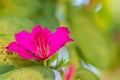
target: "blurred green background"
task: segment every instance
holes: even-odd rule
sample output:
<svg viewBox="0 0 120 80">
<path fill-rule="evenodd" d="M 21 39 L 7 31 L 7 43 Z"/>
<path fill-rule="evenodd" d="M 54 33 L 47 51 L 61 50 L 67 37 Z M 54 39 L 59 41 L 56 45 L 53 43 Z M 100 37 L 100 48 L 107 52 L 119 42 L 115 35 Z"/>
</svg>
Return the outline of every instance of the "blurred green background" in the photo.
<svg viewBox="0 0 120 80">
<path fill-rule="evenodd" d="M 14 38 L 14 34 L 24 29 L 24 30 L 31 31 L 31 30 L 34 26 L 38 24 L 42 26 L 42 27 L 46 27 L 46 25 L 50 29 L 54 31 L 57 27 L 62 26 L 67 26 L 69 27 L 71 32 L 71 36 L 74 40 L 74 42 L 73 43 L 68 45 L 67 48 L 69 53 L 70 59 L 76 65 L 77 69 L 76 73 L 73 80 L 120 80 L 120 8 L 120 0 L 0 0 L 0 38 L 3 39 L 7 37 L 10 41 Z"/>
</svg>

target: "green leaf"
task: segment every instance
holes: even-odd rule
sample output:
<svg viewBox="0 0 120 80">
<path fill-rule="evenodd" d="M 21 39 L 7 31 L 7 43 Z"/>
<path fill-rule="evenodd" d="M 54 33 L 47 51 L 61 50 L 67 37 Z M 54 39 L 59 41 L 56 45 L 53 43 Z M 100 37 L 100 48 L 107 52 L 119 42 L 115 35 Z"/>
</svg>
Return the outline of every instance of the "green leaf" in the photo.
<svg viewBox="0 0 120 80">
<path fill-rule="evenodd" d="M 4 66 L 0 66 L 0 74 L 2 74 L 10 71 L 14 69 L 15 69 L 15 67 L 11 65 L 6 65 L 8 66 L 2 65 Z"/>
<path fill-rule="evenodd" d="M 96 27 L 97 25 L 93 22 L 91 18 L 85 14 L 84 14 L 81 12 L 77 10 L 81 10 L 77 8 L 72 8 L 74 9 L 69 12 L 69 17 L 70 23 L 69 23 L 71 27 L 71 31 L 73 34 L 73 38 L 74 36 L 75 43 L 78 47 L 79 50 L 77 51 L 80 57 L 89 63 L 99 68 L 108 68 L 114 65 L 116 65 L 117 61 L 117 54 L 116 49 L 117 49 L 115 44 L 112 39 L 100 32 Z M 82 53 L 78 52 L 81 51 Z M 102 59 L 102 63 L 101 61 Z M 74 15 L 71 15 L 72 14 Z"/>
<path fill-rule="evenodd" d="M 99 79 L 95 74 L 88 70 L 84 68 L 81 68 L 77 70 L 76 75 L 76 79 L 74 80 L 99 80 Z"/>
<path fill-rule="evenodd" d="M 7 73 L 0 75 L 0 79 L 3 80 L 54 80 L 55 76 L 54 78 L 54 74 L 52 70 L 48 68 L 37 66 L 39 67 L 34 67 L 36 66 L 32 67 L 28 67 L 16 69 Z"/>
<path fill-rule="evenodd" d="M 108 33 L 114 23 L 110 14 L 106 8 L 104 7 L 106 6 L 102 6 L 102 7 L 98 12 L 94 14 L 93 19 L 94 17 L 94 23 L 95 23 L 98 25 L 96 26 L 101 32 Z M 101 5 L 102 5 L 102 4 L 101 3 Z"/>
<path fill-rule="evenodd" d="M 0 27 L 1 31 L 0 29 L 0 34 L 8 34 L 13 36 L 14 34 L 21 31 L 22 30 L 24 30 L 31 31 L 34 26 L 34 23 L 31 21 L 25 18 L 11 17 L 1 17 L 0 20 Z"/>
<path fill-rule="evenodd" d="M 0 16 L 16 16 L 23 17 L 27 17 L 31 16 L 36 13 L 40 10 L 41 4 L 39 0 L 33 0 L 35 1 L 31 0 L 23 0 L 25 1 L 17 0 L 8 0 L 10 1 L 4 0 L 0 0 Z"/>
<path fill-rule="evenodd" d="M 119 16 L 120 12 L 118 7 L 120 7 L 120 1 L 118 0 L 114 0 L 110 1 L 106 0 L 101 0 L 104 5 L 104 8 L 105 6 L 110 13 L 112 17 L 112 20 L 115 20 L 113 21 L 119 24 L 120 22 L 120 17 Z"/>
<path fill-rule="evenodd" d="M 43 27 L 47 27 L 52 30 L 54 31 L 59 25 L 59 23 L 57 19 L 55 18 L 57 17 L 49 16 L 40 15 L 40 16 L 32 20 L 36 23 L 34 24 L 39 24 Z"/>
<path fill-rule="evenodd" d="M 55 76 L 53 71 L 52 70 L 52 69 L 45 67 L 39 66 L 41 67 L 36 67 L 36 70 L 40 70 L 41 74 L 44 76 L 45 80 L 55 80 Z M 34 68 L 34 67 L 33 66 L 33 68 Z"/>
<path fill-rule="evenodd" d="M 76 49 L 75 43 L 74 43 L 69 46 L 71 47 L 68 47 L 69 57 L 70 55 L 70 61 L 75 64 L 75 66 L 77 69 L 83 67 L 82 64 L 81 59 L 79 55 L 77 50 Z M 79 53 L 81 53 L 80 51 Z"/>
<path fill-rule="evenodd" d="M 56 6 L 56 0 L 45 0 L 41 1 L 42 3 L 42 8 L 41 6 L 43 14 L 46 15 L 55 16 Z"/>
</svg>

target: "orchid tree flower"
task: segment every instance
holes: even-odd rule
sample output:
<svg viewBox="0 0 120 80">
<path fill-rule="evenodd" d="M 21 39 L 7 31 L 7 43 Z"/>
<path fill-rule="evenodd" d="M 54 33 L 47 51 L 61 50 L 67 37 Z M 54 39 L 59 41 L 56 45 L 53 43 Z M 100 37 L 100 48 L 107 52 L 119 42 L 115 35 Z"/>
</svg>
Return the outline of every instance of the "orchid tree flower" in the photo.
<svg viewBox="0 0 120 80">
<path fill-rule="evenodd" d="M 47 28 L 42 28 L 41 26 L 37 25 L 32 31 L 31 33 L 30 33 L 25 30 L 22 31 L 16 34 L 15 37 L 16 41 L 10 43 L 7 47 L 8 51 L 14 51 L 18 53 L 19 55 L 20 56 L 27 59 L 40 60 L 44 60 L 48 59 L 56 53 L 61 47 L 65 46 L 67 42 L 69 42 L 74 41 L 69 37 L 70 33 L 70 32 L 67 27 L 58 27 L 54 33 L 53 33 Z"/>
</svg>

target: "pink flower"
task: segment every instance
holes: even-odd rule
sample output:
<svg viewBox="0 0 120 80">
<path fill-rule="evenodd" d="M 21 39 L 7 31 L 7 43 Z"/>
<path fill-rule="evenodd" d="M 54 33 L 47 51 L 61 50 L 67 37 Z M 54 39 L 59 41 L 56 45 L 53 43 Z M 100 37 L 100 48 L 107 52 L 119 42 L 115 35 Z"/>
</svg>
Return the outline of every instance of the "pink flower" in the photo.
<svg viewBox="0 0 120 80">
<path fill-rule="evenodd" d="M 72 41 L 71 37 L 70 39 L 69 37 L 70 31 L 69 33 L 68 28 L 62 27 L 58 27 L 56 31 L 57 32 L 52 33 L 48 28 L 43 28 L 38 25 L 31 31 L 33 32 L 29 33 L 26 31 L 25 30 L 20 32 L 21 33 L 18 33 L 15 35 L 16 41 L 9 44 L 7 48 L 9 51 L 13 51 L 18 52 L 19 56 L 20 56 L 24 58 L 36 60 L 44 60 L 49 58 L 57 52 L 55 51 L 58 51 L 61 47 L 65 46 L 66 43 Z"/>
<path fill-rule="evenodd" d="M 75 72 L 75 64 L 74 66 L 73 64 L 69 66 L 68 70 L 65 75 L 65 80 L 72 80 L 72 78 Z"/>
</svg>

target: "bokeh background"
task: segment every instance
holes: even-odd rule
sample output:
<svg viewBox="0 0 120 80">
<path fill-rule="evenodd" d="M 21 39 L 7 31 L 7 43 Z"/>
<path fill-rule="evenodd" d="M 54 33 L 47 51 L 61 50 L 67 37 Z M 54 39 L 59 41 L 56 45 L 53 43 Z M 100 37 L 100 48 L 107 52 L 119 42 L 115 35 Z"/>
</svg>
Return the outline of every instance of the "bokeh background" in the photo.
<svg viewBox="0 0 120 80">
<path fill-rule="evenodd" d="M 77 69 L 73 80 L 120 80 L 120 0 L 0 0 L 0 37 L 1 39 L 5 38 L 10 39 L 14 38 L 14 34 L 24 29 L 25 30 L 31 31 L 31 30 L 34 26 L 38 24 L 42 26 L 43 27 L 50 27 L 48 28 L 54 31 L 57 27 L 62 26 L 70 27 L 69 28 L 71 32 L 71 36 L 74 40 L 74 42 L 68 45 L 67 49 L 70 59 L 75 65 Z"/>
</svg>

